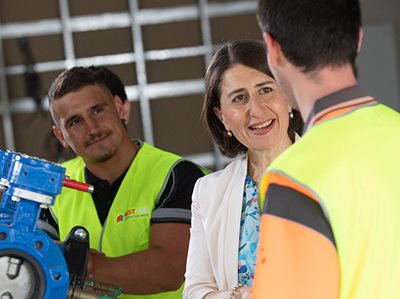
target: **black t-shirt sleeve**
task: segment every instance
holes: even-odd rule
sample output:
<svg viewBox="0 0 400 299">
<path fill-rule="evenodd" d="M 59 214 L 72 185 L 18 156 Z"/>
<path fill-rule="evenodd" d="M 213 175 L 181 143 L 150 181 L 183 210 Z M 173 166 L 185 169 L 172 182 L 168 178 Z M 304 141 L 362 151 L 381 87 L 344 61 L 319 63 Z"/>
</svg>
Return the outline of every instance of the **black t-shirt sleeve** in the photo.
<svg viewBox="0 0 400 299">
<path fill-rule="evenodd" d="M 193 189 L 197 179 L 204 175 L 200 168 L 191 162 L 183 160 L 176 165 L 171 172 L 166 186 L 152 214 L 151 220 L 151 224 L 158 223 L 191 223 L 191 206 L 192 200 L 191 198 Z"/>
</svg>

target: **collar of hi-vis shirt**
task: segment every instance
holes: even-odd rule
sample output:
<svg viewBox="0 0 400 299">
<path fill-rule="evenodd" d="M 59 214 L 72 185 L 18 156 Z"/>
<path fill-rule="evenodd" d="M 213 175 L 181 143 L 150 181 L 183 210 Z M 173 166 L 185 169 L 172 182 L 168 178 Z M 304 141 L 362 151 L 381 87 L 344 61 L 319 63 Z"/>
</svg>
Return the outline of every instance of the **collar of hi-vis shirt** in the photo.
<svg viewBox="0 0 400 299">
<path fill-rule="evenodd" d="M 378 102 L 371 97 L 366 95 L 363 89 L 359 85 L 356 85 L 337 91 L 322 98 L 316 101 L 307 119 L 306 123 L 304 127 L 303 135 L 313 126 L 317 124 L 330 119 L 339 117 L 349 113 L 363 106 L 376 105 Z"/>
</svg>

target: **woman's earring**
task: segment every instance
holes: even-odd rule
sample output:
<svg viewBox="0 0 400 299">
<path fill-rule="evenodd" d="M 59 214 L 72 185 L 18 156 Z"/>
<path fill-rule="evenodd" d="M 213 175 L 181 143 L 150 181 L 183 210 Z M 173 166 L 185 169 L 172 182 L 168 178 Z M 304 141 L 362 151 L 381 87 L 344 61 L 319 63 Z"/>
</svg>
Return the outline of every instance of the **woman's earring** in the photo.
<svg viewBox="0 0 400 299">
<path fill-rule="evenodd" d="M 232 137 L 233 135 L 231 131 L 229 130 L 227 130 L 227 133 L 229 137 Z"/>
<path fill-rule="evenodd" d="M 293 119 L 294 115 L 292 111 L 290 111 L 289 116 L 292 120 Z"/>
</svg>

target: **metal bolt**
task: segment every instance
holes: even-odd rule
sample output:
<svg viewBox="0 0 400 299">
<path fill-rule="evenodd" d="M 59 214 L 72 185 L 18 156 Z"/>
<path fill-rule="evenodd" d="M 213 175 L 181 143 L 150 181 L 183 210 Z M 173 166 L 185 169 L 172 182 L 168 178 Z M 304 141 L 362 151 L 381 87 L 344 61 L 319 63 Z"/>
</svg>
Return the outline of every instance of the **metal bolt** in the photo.
<svg viewBox="0 0 400 299">
<path fill-rule="evenodd" d="M 20 201 L 20 197 L 14 196 L 12 196 L 11 199 L 12 201 L 19 202 Z"/>
<path fill-rule="evenodd" d="M 36 243 L 35 241 L 34 247 L 39 250 L 43 248 L 43 243 L 41 241 L 37 241 Z"/>
<path fill-rule="evenodd" d="M 62 276 L 61 275 L 60 273 L 57 273 L 53 275 L 53 279 L 58 281 L 59 280 L 60 280 Z"/>
<path fill-rule="evenodd" d="M 75 236 L 76 237 L 81 239 L 85 239 L 87 236 L 87 231 L 83 229 L 80 228 L 76 230 L 74 234 Z"/>
<path fill-rule="evenodd" d="M 19 276 L 21 268 L 23 261 L 17 258 L 10 257 L 8 262 L 7 273 L 6 273 L 8 278 L 11 280 L 12 280 Z"/>
</svg>

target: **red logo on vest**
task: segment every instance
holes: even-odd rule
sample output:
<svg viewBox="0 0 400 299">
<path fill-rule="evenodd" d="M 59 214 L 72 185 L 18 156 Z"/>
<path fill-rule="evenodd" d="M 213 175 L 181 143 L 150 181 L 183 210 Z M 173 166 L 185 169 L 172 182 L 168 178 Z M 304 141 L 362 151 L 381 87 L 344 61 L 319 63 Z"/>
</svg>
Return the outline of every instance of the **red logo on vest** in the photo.
<svg viewBox="0 0 400 299">
<path fill-rule="evenodd" d="M 124 222 L 130 219 L 132 220 L 135 219 L 139 219 L 145 217 L 150 217 L 150 215 L 149 208 L 145 207 L 135 207 L 137 208 L 133 208 L 126 210 L 123 214 L 119 214 L 116 218 L 116 223 Z"/>
<path fill-rule="evenodd" d="M 127 210 L 124 214 L 124 215 L 121 214 L 117 216 L 116 223 L 118 223 L 125 220 L 127 219 L 125 218 L 129 218 L 133 216 L 134 214 L 135 216 L 135 209 L 131 209 Z"/>
</svg>

